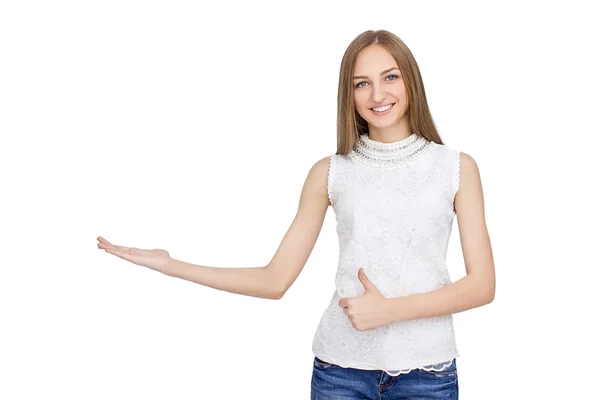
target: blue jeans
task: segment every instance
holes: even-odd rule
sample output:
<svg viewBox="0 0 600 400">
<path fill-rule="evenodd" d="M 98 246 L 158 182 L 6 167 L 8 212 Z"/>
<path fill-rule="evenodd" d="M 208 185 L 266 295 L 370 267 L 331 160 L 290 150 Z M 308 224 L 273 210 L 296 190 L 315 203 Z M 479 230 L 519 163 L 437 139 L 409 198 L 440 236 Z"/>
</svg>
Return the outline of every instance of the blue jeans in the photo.
<svg viewBox="0 0 600 400">
<path fill-rule="evenodd" d="M 458 400 L 458 379 L 455 359 L 449 368 L 441 372 L 418 370 L 414 370 L 407 374 L 401 374 L 397 376 L 392 376 L 381 370 L 365 370 L 350 368 L 345 368 L 323 361 L 315 356 L 311 385 L 311 400 L 329 400 L 340 399 L 349 400 L 358 399 L 391 400 L 445 399 Z"/>
</svg>

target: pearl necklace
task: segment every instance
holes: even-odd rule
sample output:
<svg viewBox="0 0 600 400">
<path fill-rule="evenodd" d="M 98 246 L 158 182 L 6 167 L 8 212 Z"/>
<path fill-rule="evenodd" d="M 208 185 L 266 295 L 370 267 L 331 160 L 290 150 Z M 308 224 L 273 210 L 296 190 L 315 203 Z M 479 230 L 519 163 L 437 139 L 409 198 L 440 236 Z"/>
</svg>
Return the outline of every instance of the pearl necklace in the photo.
<svg viewBox="0 0 600 400">
<path fill-rule="evenodd" d="M 433 142 L 413 132 L 410 136 L 401 140 L 390 143 L 384 143 L 370 139 L 367 134 L 360 135 L 353 150 L 347 155 L 356 162 L 366 166 L 375 168 L 394 169 L 407 163 L 411 162 L 431 148 Z"/>
</svg>

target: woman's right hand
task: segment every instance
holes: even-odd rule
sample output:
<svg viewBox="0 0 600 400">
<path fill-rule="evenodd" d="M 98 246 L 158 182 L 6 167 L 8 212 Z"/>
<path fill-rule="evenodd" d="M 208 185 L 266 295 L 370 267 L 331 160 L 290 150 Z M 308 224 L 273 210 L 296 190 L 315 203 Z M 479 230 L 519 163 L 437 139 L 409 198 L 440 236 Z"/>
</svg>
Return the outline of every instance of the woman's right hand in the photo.
<svg viewBox="0 0 600 400">
<path fill-rule="evenodd" d="M 173 260 L 166 250 L 159 249 L 147 250 L 135 248 L 114 245 L 112 244 L 102 237 L 98 237 L 98 248 L 105 250 L 107 252 L 138 265 L 144 266 L 157 271 L 165 273 L 166 269 Z"/>
</svg>

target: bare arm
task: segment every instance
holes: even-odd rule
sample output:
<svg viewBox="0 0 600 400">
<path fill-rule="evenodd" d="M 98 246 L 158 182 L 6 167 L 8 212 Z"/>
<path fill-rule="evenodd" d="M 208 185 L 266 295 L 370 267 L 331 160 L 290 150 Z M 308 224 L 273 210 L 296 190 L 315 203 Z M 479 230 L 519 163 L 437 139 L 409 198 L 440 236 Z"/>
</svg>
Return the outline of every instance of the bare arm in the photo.
<svg viewBox="0 0 600 400">
<path fill-rule="evenodd" d="M 168 267 L 164 273 L 170 276 L 174 276 L 217 289 L 239 294 L 272 299 L 280 299 L 296 279 L 303 268 L 316 242 L 322 226 L 329 202 L 327 194 L 327 180 L 329 164 L 329 156 L 315 163 L 308 174 L 303 187 L 296 216 L 271 261 L 266 267 L 236 268 L 220 268 L 199 266 L 176 260 Z"/>
<path fill-rule="evenodd" d="M 159 249 L 147 250 L 114 245 L 102 237 L 98 237 L 98 247 L 125 260 L 159 271 L 166 275 L 183 279 L 216 289 L 238 294 L 269 299 L 280 299 L 299 274 L 313 248 L 321 228 L 328 205 L 327 189 L 328 157 L 317 162 L 310 170 L 302 190 L 298 212 L 276 253 L 268 266 L 240 268 L 222 268 L 196 265 L 171 258 L 166 250 Z"/>
<path fill-rule="evenodd" d="M 198 265 L 188 263 L 180 260 L 172 259 L 169 266 L 162 271 L 166 275 L 179 278 L 200 284 L 201 285 L 228 292 L 243 295 L 268 299 L 277 299 L 278 295 L 270 281 L 265 267 L 224 268 Z"/>
<path fill-rule="evenodd" d="M 278 289 L 278 298 L 282 297 L 295 281 L 304 267 L 313 249 L 322 227 L 329 203 L 327 183 L 329 168 L 329 157 L 325 157 L 314 164 L 310 171 L 303 187 L 296 216 L 284 237 L 278 249 L 267 267 L 273 283 Z"/>
</svg>

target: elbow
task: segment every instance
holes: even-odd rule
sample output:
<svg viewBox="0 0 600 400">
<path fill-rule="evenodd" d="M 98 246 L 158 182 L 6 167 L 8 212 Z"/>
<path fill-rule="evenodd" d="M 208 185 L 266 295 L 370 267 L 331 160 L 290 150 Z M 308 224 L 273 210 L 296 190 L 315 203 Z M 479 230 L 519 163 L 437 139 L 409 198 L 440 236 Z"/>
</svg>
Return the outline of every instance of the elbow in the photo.
<svg viewBox="0 0 600 400">
<path fill-rule="evenodd" d="M 270 297 L 270 299 L 275 300 L 279 300 L 283 298 L 284 292 L 278 291 L 276 292 L 274 292 Z"/>
<path fill-rule="evenodd" d="M 479 306 L 490 304 L 494 300 L 495 296 L 495 279 L 494 275 L 489 275 L 487 276 L 479 274 L 476 274 L 473 281 L 475 291 L 479 300 Z"/>
<path fill-rule="evenodd" d="M 489 281 L 485 279 L 479 279 L 473 283 L 473 298 L 476 303 L 476 307 L 486 305 L 494 301 L 495 293 L 495 284 L 493 280 Z"/>
<path fill-rule="evenodd" d="M 265 291 L 267 294 L 266 298 L 274 300 L 278 300 L 282 299 L 286 292 L 289 287 L 282 286 L 278 277 L 274 276 L 272 272 L 270 272 L 269 266 L 265 267 L 268 274 L 266 279 L 266 283 L 267 287 Z"/>
<path fill-rule="evenodd" d="M 482 295 L 483 301 L 483 305 L 489 304 L 494 301 L 495 295 L 495 285 L 496 284 L 492 283 L 487 290 L 484 291 Z"/>
<path fill-rule="evenodd" d="M 276 286 L 274 287 L 278 288 L 272 292 L 272 296 L 271 298 L 275 300 L 279 300 L 283 298 L 283 297 L 287 291 L 287 288 L 279 288 Z"/>
<path fill-rule="evenodd" d="M 494 300 L 495 296 L 496 280 L 494 275 L 491 280 L 489 294 L 489 300 L 488 304 L 492 302 Z"/>
<path fill-rule="evenodd" d="M 270 290 L 269 293 L 268 298 L 274 300 L 278 300 L 282 299 L 285 293 L 285 290 Z"/>
<path fill-rule="evenodd" d="M 282 299 L 286 292 L 286 289 L 274 284 L 271 281 L 265 291 L 266 293 L 266 298 L 274 300 L 278 300 Z"/>
</svg>

